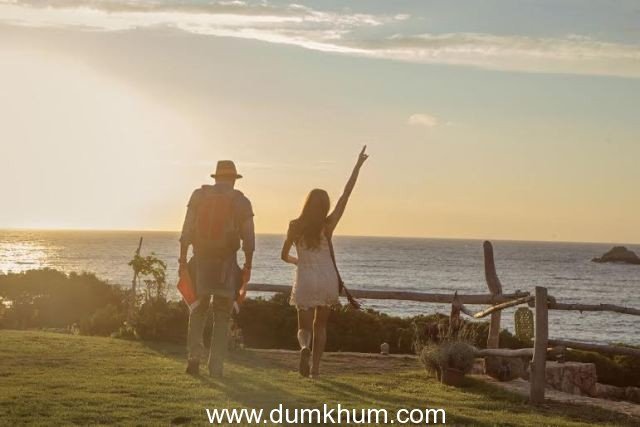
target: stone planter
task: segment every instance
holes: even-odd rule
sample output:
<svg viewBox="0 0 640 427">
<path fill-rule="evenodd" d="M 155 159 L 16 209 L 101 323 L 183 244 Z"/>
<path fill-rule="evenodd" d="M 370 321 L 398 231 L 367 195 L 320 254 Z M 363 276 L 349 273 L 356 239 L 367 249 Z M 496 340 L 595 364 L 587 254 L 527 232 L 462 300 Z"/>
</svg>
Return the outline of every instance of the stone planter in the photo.
<svg viewBox="0 0 640 427">
<path fill-rule="evenodd" d="M 453 368 L 442 368 L 441 373 L 441 383 L 451 386 L 455 386 L 457 387 L 461 385 L 463 381 L 465 376 L 464 372 Z"/>
<path fill-rule="evenodd" d="M 547 362 L 546 367 L 546 380 L 548 385 L 558 390 L 576 395 L 597 396 L 596 387 L 597 377 L 595 364 L 591 363 L 567 362 L 563 363 L 553 362 Z"/>
<path fill-rule="evenodd" d="M 640 403 L 640 388 L 631 386 L 627 387 L 619 387 L 605 384 L 597 383 L 596 386 L 596 397 L 612 400 L 621 400 L 636 403 Z"/>
</svg>

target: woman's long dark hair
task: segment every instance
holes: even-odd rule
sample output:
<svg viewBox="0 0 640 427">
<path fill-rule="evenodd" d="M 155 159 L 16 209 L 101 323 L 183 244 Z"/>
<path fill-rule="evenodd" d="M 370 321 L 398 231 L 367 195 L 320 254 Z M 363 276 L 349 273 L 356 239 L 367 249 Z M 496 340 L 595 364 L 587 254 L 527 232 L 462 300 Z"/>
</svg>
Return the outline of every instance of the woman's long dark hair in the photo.
<svg viewBox="0 0 640 427">
<path fill-rule="evenodd" d="M 293 240 L 297 243 L 302 244 L 307 248 L 312 249 L 319 248 L 323 230 L 325 226 L 330 207 L 330 201 L 328 193 L 324 190 L 320 189 L 313 189 L 307 197 L 300 216 L 296 220 L 292 221 L 291 228 Z"/>
</svg>

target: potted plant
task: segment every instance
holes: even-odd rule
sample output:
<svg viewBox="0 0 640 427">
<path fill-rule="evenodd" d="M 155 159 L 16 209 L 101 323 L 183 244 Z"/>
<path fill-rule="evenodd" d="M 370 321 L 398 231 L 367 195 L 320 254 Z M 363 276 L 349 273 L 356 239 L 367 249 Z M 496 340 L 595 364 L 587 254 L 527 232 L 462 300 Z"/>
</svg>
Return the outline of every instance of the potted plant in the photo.
<svg viewBox="0 0 640 427">
<path fill-rule="evenodd" d="M 421 352 L 420 359 L 428 372 L 433 373 L 443 384 L 455 386 L 459 386 L 467 373 L 472 369 L 474 360 L 475 352 L 473 347 L 462 341 L 453 340 L 444 342 L 437 344 L 430 344 L 425 346 Z"/>
</svg>

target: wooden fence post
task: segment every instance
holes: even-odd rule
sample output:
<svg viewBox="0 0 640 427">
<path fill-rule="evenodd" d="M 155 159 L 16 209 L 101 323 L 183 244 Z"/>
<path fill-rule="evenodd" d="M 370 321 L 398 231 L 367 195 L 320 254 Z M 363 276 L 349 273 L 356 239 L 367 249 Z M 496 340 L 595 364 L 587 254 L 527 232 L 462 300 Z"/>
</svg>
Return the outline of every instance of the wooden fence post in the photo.
<svg viewBox="0 0 640 427">
<path fill-rule="evenodd" d="M 497 275 L 494 258 L 493 248 L 491 242 L 485 241 L 483 245 L 484 251 L 484 257 L 485 277 L 489 290 L 494 297 L 502 294 L 502 285 Z M 489 349 L 499 348 L 499 335 L 500 331 L 501 315 L 500 310 L 491 314 L 490 324 L 487 345 Z"/>
<path fill-rule="evenodd" d="M 531 365 L 530 380 L 530 403 L 537 404 L 544 402 L 546 382 L 546 362 L 548 342 L 548 311 L 547 288 L 543 287 L 535 287 L 535 330 L 534 353 Z"/>
</svg>

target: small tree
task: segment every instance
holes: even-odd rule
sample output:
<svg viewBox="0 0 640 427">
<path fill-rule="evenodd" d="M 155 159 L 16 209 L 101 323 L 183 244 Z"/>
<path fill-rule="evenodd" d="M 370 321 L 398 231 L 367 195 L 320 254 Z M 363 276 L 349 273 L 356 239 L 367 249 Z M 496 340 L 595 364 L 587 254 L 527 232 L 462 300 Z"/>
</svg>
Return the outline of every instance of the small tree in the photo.
<svg viewBox="0 0 640 427">
<path fill-rule="evenodd" d="M 145 257 L 136 253 L 133 258 L 128 264 L 134 271 L 135 280 L 139 282 L 141 279 L 145 285 L 144 298 L 146 302 L 152 299 L 161 300 L 166 300 L 166 263 L 161 260 L 153 253 Z"/>
</svg>

